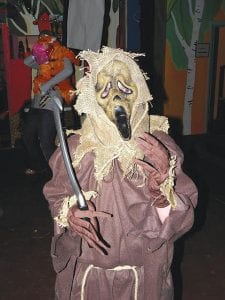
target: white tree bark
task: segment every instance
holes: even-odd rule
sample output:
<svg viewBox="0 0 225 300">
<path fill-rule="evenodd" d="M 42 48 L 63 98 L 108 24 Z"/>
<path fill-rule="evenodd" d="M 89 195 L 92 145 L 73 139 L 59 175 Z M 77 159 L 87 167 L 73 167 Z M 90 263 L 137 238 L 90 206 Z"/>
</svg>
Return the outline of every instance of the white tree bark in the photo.
<svg viewBox="0 0 225 300">
<path fill-rule="evenodd" d="M 13 19 L 10 19 L 13 24 L 17 30 L 21 32 L 21 34 L 26 35 L 38 35 L 39 33 L 38 26 L 33 24 L 33 21 L 37 19 L 39 15 L 40 8 L 40 4 L 41 4 L 46 7 L 46 8 L 50 14 L 53 14 L 52 10 L 50 8 L 44 1 L 40 0 L 38 0 L 37 3 L 37 7 L 36 11 L 35 16 L 29 13 L 24 4 L 22 6 L 22 10 L 20 13 L 21 16 L 26 24 L 27 29 L 26 31 L 21 28 Z M 31 6 L 33 6 L 33 0 L 31 2 Z"/>
<path fill-rule="evenodd" d="M 188 0 L 189 10 L 190 16 L 192 20 L 192 32 L 190 45 L 188 45 L 180 33 L 175 17 L 173 13 L 171 14 L 174 22 L 175 30 L 177 37 L 181 44 L 184 50 L 188 60 L 187 73 L 184 102 L 183 119 L 183 135 L 187 135 L 191 134 L 192 124 L 192 109 L 194 90 L 195 85 L 196 67 L 196 58 L 195 56 L 196 46 L 198 42 L 202 16 L 204 9 L 205 4 L 205 0 L 196 0 L 194 12 L 192 6 L 192 1 Z"/>
</svg>

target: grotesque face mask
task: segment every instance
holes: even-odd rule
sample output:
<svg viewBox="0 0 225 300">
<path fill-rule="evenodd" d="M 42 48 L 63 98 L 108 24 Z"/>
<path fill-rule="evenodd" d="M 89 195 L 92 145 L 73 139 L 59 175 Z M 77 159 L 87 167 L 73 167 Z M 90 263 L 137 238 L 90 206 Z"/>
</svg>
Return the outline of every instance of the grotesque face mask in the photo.
<svg viewBox="0 0 225 300">
<path fill-rule="evenodd" d="M 36 61 L 39 65 L 41 64 L 45 64 L 49 62 L 50 56 L 52 51 L 52 47 L 49 45 L 41 43 L 35 43 L 32 48 L 32 54 L 34 57 Z"/>
<path fill-rule="evenodd" d="M 32 54 L 38 64 L 44 64 L 48 63 L 53 49 L 52 43 L 56 40 L 56 38 L 46 33 L 47 34 L 43 33 L 39 36 L 37 43 L 34 44 L 32 48 Z"/>
<path fill-rule="evenodd" d="M 135 100 L 137 99 L 137 88 L 136 84 L 132 80 L 130 72 L 126 64 L 118 60 L 114 60 L 98 73 L 97 77 L 96 92 L 96 96 L 98 104 L 102 107 L 110 121 L 116 125 L 118 130 L 120 134 L 124 140 L 129 140 L 131 137 L 130 118 Z"/>
</svg>

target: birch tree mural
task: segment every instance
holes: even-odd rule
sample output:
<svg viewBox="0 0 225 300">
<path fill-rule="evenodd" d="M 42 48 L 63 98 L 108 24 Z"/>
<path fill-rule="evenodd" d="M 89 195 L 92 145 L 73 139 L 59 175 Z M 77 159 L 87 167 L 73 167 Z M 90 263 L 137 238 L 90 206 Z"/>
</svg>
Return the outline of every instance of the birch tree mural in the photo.
<svg viewBox="0 0 225 300">
<path fill-rule="evenodd" d="M 38 17 L 38 16 L 44 12 L 47 12 L 51 15 L 58 15 L 62 14 L 63 8 L 61 1 L 57 0 L 8 0 L 7 4 L 8 8 L 8 20 L 11 33 L 18 35 L 39 35 L 38 26 L 33 23 Z"/>
<path fill-rule="evenodd" d="M 185 69 L 187 72 L 184 100 L 183 121 L 183 134 L 187 135 L 191 134 L 192 116 L 192 108 L 195 85 L 196 69 L 196 49 L 197 43 L 204 42 L 204 33 L 210 29 L 211 21 L 222 4 L 223 0 L 168 0 L 167 5 L 167 14 L 168 18 L 167 25 L 167 36 L 170 46 L 172 60 L 178 69 Z"/>
</svg>

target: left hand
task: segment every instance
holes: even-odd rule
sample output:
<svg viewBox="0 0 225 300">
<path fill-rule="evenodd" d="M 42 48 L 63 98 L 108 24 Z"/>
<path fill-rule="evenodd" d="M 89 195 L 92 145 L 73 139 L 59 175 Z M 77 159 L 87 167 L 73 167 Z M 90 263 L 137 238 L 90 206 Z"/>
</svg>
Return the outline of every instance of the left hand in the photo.
<svg viewBox="0 0 225 300">
<path fill-rule="evenodd" d="M 138 138 L 137 142 L 139 146 L 143 151 L 145 156 L 145 161 L 140 160 L 136 160 L 137 164 L 141 165 L 147 172 L 149 176 L 148 181 L 149 189 L 152 195 L 155 199 L 159 199 L 155 203 L 157 207 L 164 207 L 169 204 L 165 197 L 166 196 L 161 195 L 160 186 L 168 176 L 169 166 L 170 168 L 169 162 L 170 156 L 168 150 L 157 138 L 150 134 L 144 133 L 142 137 Z"/>
</svg>

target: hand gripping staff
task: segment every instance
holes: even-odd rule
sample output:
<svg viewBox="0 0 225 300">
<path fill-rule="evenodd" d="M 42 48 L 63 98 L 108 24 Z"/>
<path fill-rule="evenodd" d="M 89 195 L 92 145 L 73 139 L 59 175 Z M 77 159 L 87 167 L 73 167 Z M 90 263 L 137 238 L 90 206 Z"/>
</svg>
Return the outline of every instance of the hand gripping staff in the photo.
<svg viewBox="0 0 225 300">
<path fill-rule="evenodd" d="M 82 211 L 88 211 L 89 208 L 85 199 L 83 195 L 74 171 L 71 161 L 67 145 L 65 140 L 61 122 L 60 113 L 63 109 L 62 103 L 59 96 L 54 91 L 50 91 L 50 101 L 49 109 L 53 110 L 56 127 L 57 132 L 64 161 L 67 172 L 72 186 L 75 194 L 77 198 L 77 207 Z M 90 248 L 94 248 L 101 254 L 107 255 L 107 248 L 111 247 L 100 238 L 97 232 L 92 219 L 88 217 L 81 218 L 86 221 L 90 222 L 90 229 L 85 230 L 86 234 L 83 234 L 83 237 L 87 242 Z M 112 216 L 103 212 L 95 212 L 96 215 L 103 217 L 108 216 Z M 82 230 L 85 228 L 83 226 Z"/>
<path fill-rule="evenodd" d="M 60 99 L 57 95 L 52 93 L 52 111 L 53 109 L 55 123 L 58 137 L 59 138 L 60 146 L 62 153 L 66 169 L 72 186 L 75 194 L 77 198 L 77 204 L 80 210 L 88 210 L 88 206 L 85 199 L 83 195 L 77 179 L 73 168 L 72 165 L 71 160 L 67 146 L 65 139 L 61 121 L 60 113 L 61 111 L 62 113 L 63 109 L 62 103 Z"/>
</svg>

